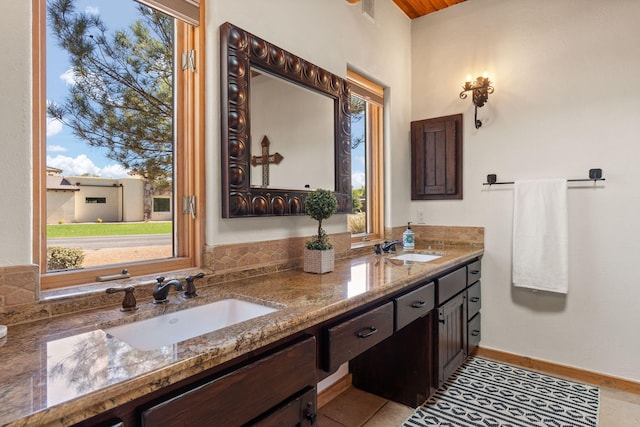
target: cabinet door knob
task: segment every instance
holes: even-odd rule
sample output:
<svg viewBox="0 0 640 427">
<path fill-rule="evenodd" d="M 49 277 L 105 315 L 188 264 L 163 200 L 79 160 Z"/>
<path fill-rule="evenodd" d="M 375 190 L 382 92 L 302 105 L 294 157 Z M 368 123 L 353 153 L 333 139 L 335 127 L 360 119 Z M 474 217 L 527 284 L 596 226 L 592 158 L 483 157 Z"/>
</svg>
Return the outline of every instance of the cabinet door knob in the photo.
<svg viewBox="0 0 640 427">
<path fill-rule="evenodd" d="M 426 304 L 426 302 L 424 301 L 417 301 L 413 303 L 412 302 L 411 307 L 416 308 L 421 308 L 425 306 Z"/>
<path fill-rule="evenodd" d="M 378 331 L 376 327 L 372 326 L 359 332 L 358 332 L 357 336 L 360 338 L 366 338 L 374 334 Z"/>
</svg>

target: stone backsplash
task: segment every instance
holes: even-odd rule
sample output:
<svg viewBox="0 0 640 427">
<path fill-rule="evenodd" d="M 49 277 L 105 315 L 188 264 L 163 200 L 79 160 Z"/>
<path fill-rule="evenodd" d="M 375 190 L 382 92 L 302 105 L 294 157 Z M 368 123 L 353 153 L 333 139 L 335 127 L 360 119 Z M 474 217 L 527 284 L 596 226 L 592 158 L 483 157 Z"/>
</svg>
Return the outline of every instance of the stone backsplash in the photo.
<svg viewBox="0 0 640 427">
<path fill-rule="evenodd" d="M 39 296 L 39 288 L 37 285 L 37 281 L 39 269 L 37 265 L 19 265 L 15 266 L 0 267 L 0 307 L 5 306 L 25 304 L 37 301 Z"/>
<path fill-rule="evenodd" d="M 415 241 L 419 244 L 448 245 L 474 245 L 484 246 L 484 227 L 442 226 L 420 225 L 412 225 L 411 227 L 415 234 Z M 402 233 L 406 230 L 406 226 L 394 227 L 390 229 L 385 229 L 385 236 L 387 240 L 402 240 Z"/>
</svg>

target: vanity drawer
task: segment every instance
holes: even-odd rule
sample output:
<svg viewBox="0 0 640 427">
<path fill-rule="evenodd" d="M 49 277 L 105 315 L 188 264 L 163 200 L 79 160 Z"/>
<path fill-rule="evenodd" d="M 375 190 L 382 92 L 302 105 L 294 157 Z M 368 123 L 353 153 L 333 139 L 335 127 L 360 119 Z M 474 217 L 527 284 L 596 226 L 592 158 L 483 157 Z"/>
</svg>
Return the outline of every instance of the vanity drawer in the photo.
<svg viewBox="0 0 640 427">
<path fill-rule="evenodd" d="M 451 298 L 466 288 L 467 280 L 467 272 L 466 267 L 463 267 L 437 279 L 438 289 L 438 293 L 437 304 L 440 305 L 444 303 Z"/>
<path fill-rule="evenodd" d="M 472 318 L 480 311 L 481 307 L 481 282 L 479 281 L 467 289 L 467 294 L 468 300 L 467 304 L 468 316 L 468 321 Z"/>
<path fill-rule="evenodd" d="M 328 372 L 332 372 L 345 362 L 350 360 L 393 334 L 394 311 L 392 301 L 384 305 L 369 311 L 354 318 L 345 321 L 324 330 L 323 369 Z"/>
<path fill-rule="evenodd" d="M 467 284 L 470 285 L 477 281 L 481 278 L 481 259 L 467 265 Z"/>
<path fill-rule="evenodd" d="M 140 422 L 142 427 L 149 426 L 153 427 L 186 425 L 197 426 L 216 424 L 221 426 L 242 425 L 271 409 L 302 390 L 315 386 L 317 381 L 316 368 L 316 337 L 309 337 L 237 369 L 223 376 L 185 391 L 175 396 L 169 395 L 140 409 Z"/>
<path fill-rule="evenodd" d="M 435 286 L 434 282 L 431 282 L 413 291 L 399 297 L 394 300 L 396 308 L 395 321 L 397 331 L 417 319 L 426 315 L 435 307 Z"/>
<path fill-rule="evenodd" d="M 473 319 L 468 322 L 467 334 L 467 354 L 470 355 L 479 344 L 481 340 L 481 313 L 478 313 Z"/>
</svg>

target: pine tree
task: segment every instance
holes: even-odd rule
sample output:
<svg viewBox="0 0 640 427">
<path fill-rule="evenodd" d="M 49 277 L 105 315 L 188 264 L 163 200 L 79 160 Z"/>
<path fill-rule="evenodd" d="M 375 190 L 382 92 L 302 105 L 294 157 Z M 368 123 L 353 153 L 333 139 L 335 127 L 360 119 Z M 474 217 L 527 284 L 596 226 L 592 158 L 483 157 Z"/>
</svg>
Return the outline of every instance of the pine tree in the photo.
<svg viewBox="0 0 640 427">
<path fill-rule="evenodd" d="M 173 19 L 142 5 L 137 6 L 140 16 L 129 28 L 116 30 L 107 28 L 99 16 L 76 11 L 74 0 L 51 0 L 47 6 L 52 31 L 60 47 L 67 51 L 75 80 L 62 104 L 50 103 L 47 108 L 49 116 L 59 120 L 72 129 L 74 134 L 92 147 L 102 147 L 108 150 L 107 157 L 151 181 L 171 179 L 173 157 Z"/>
</svg>

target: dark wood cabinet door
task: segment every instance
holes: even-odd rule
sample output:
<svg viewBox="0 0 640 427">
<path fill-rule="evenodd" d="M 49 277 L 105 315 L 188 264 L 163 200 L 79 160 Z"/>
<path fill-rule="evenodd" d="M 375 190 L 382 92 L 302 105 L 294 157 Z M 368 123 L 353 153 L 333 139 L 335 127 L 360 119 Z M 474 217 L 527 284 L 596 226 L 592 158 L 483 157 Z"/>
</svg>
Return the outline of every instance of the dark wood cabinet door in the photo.
<svg viewBox="0 0 640 427">
<path fill-rule="evenodd" d="M 446 380 L 464 361 L 467 355 L 467 306 L 466 293 L 464 292 L 459 294 L 437 309 L 438 313 L 438 325 L 437 330 L 438 336 L 437 340 L 438 344 L 437 369 L 437 388 L 439 388 Z"/>
<path fill-rule="evenodd" d="M 462 114 L 417 121 L 411 123 L 411 144 L 412 200 L 462 199 Z"/>
</svg>

